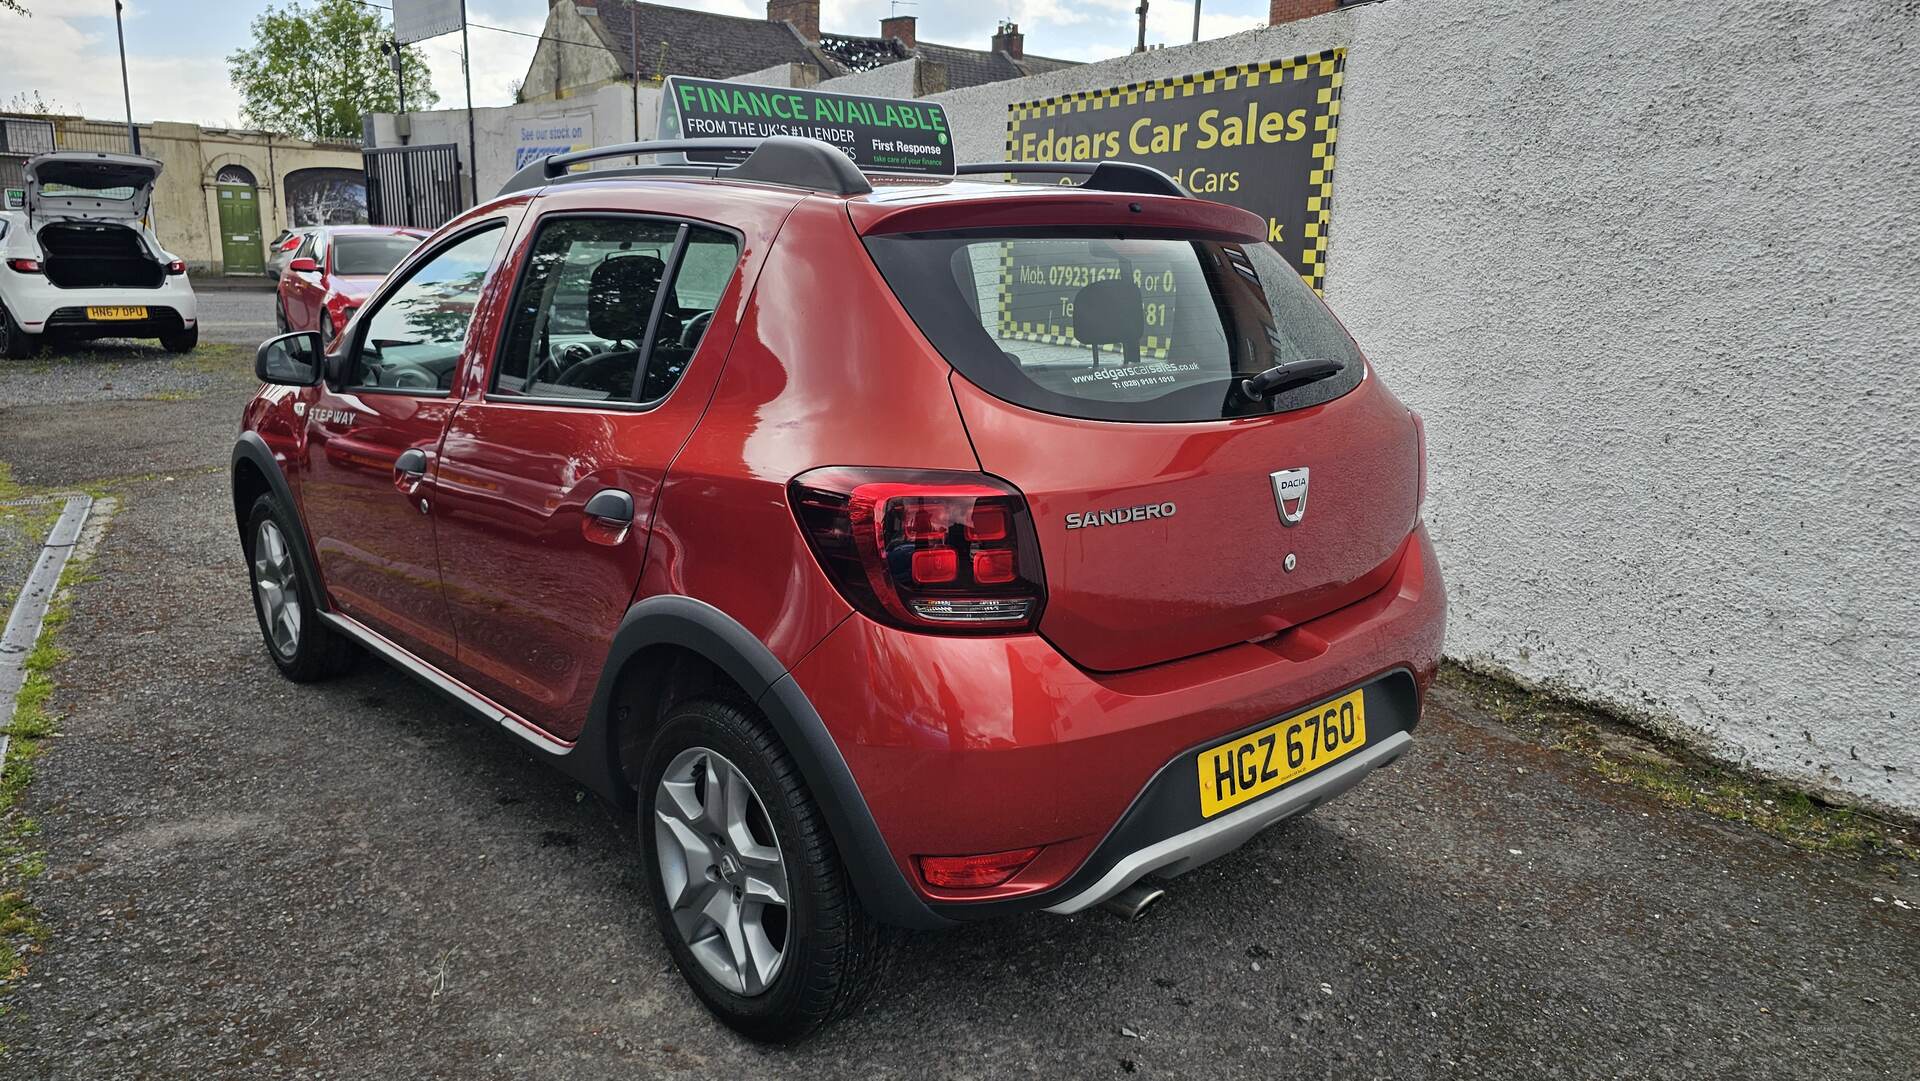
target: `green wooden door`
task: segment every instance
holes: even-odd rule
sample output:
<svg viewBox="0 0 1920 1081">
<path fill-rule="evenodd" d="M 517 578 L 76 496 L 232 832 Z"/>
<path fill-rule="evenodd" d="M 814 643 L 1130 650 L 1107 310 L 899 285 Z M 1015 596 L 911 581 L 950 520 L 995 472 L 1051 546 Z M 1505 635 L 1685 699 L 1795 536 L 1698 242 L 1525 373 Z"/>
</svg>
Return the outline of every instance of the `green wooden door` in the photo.
<svg viewBox="0 0 1920 1081">
<path fill-rule="evenodd" d="M 219 227 L 225 274 L 259 274 L 265 270 L 260 227 L 260 217 L 256 189 L 250 185 L 218 184 L 216 188 L 219 205 Z"/>
</svg>

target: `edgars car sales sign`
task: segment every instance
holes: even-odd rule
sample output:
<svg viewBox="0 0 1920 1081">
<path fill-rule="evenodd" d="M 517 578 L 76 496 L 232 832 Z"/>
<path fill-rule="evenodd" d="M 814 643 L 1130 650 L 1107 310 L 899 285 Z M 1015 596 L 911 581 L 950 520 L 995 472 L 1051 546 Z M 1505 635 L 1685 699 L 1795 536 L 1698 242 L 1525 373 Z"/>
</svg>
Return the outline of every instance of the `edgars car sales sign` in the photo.
<svg viewBox="0 0 1920 1081">
<path fill-rule="evenodd" d="M 954 174 L 954 154 L 947 116 L 941 104 L 926 101 L 881 98 L 672 76 L 666 81 L 658 128 L 661 138 L 762 138 L 779 134 L 820 139 L 844 151 L 860 168 L 877 172 Z M 694 162 L 740 161 L 744 152 L 694 152 L 686 156 Z"/>
<path fill-rule="evenodd" d="M 1268 242 L 1317 290 L 1322 289 L 1345 49 L 1273 62 L 1244 64 L 1198 74 L 1014 104 L 1009 109 L 1005 157 L 1013 161 L 1137 161 L 1167 172 L 1192 194 L 1248 209 L 1268 220 Z"/>
</svg>

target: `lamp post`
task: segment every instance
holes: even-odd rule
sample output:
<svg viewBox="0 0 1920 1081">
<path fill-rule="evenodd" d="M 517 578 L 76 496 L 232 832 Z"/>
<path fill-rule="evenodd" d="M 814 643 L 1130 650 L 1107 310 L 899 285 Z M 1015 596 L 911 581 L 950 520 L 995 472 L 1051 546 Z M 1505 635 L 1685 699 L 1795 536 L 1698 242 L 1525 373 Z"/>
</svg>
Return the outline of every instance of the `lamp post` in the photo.
<svg viewBox="0 0 1920 1081">
<path fill-rule="evenodd" d="M 119 44 L 119 53 L 123 84 L 123 101 L 125 105 L 130 151 L 136 155 L 140 153 L 139 135 L 132 117 L 130 101 L 130 88 L 125 57 L 124 34 L 121 15 L 123 6 L 120 0 L 115 0 L 116 32 Z"/>
</svg>

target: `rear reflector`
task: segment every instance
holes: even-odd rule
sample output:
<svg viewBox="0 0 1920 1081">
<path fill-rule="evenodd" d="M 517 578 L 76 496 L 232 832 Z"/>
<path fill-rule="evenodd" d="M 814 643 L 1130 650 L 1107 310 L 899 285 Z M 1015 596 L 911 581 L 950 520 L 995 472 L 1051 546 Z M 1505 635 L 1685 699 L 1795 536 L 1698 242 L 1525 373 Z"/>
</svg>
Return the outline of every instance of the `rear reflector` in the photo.
<svg viewBox="0 0 1920 1081">
<path fill-rule="evenodd" d="M 1022 494 L 1003 481 L 982 474 L 940 471 L 826 467 L 795 477 L 788 487 L 791 502 L 815 555 L 848 602 L 874 620 L 907 629 L 951 633 L 1002 633 L 1030 630 L 1037 624 L 1045 595 L 1038 546 Z"/>
<path fill-rule="evenodd" d="M 167 274 L 172 275 L 181 275 L 187 273 L 187 265 L 182 260 L 175 260 L 168 263 L 166 267 Z"/>
<path fill-rule="evenodd" d="M 928 884 L 935 887 L 957 889 L 980 889 L 1001 885 L 1031 863 L 1041 850 L 1037 847 L 987 854 L 960 856 L 918 856 L 922 876 Z"/>
<path fill-rule="evenodd" d="M 1418 412 L 1409 410 L 1416 432 L 1416 442 L 1418 477 L 1415 511 L 1416 515 L 1422 511 L 1427 488 L 1427 443 L 1423 417 Z"/>
</svg>

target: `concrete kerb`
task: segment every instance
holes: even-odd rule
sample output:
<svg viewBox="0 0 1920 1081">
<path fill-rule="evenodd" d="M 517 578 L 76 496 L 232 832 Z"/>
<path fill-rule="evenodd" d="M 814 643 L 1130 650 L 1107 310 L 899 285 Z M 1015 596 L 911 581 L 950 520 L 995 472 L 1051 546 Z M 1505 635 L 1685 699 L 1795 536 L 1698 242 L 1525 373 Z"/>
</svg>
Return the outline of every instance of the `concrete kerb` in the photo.
<svg viewBox="0 0 1920 1081">
<path fill-rule="evenodd" d="M 94 502 L 87 494 L 65 496 L 65 507 L 46 538 L 39 557 L 21 589 L 0 638 L 0 764 L 4 763 L 10 740 L 8 732 L 26 676 L 26 663 L 38 639 L 46 614 L 57 591 L 64 570 L 81 536 Z"/>
</svg>

